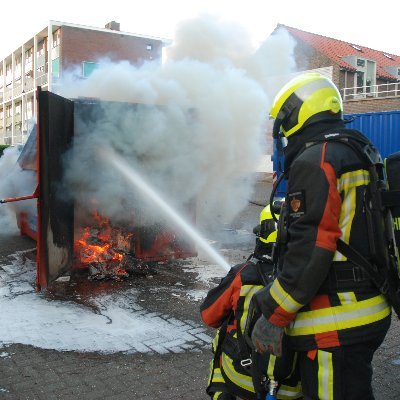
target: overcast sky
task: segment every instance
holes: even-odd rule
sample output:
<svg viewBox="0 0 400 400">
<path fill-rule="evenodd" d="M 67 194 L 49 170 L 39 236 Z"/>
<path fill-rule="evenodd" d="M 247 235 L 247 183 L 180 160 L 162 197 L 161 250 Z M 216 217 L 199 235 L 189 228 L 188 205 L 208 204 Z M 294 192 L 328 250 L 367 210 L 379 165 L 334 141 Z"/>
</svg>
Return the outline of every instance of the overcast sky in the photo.
<svg viewBox="0 0 400 400">
<path fill-rule="evenodd" d="M 271 32 L 280 23 L 308 31 L 394 54 L 400 56 L 400 43 L 394 14 L 389 11 L 397 11 L 397 1 L 380 1 L 378 6 L 361 1 L 336 0 L 335 2 L 322 2 L 318 0 L 280 0 L 276 1 L 262 0 L 135 0 L 114 0 L 106 3 L 92 0 L 70 0 L 66 2 L 58 2 L 47 0 L 41 0 L 38 4 L 27 0 L 11 3 L 15 9 L 2 19 L 0 26 L 0 59 L 2 59 L 47 25 L 49 20 L 53 20 L 102 28 L 108 22 L 114 20 L 120 23 L 121 31 L 172 39 L 177 25 L 180 21 L 193 18 L 202 13 L 207 13 L 240 23 L 250 32 L 256 43 L 262 42 Z"/>
</svg>

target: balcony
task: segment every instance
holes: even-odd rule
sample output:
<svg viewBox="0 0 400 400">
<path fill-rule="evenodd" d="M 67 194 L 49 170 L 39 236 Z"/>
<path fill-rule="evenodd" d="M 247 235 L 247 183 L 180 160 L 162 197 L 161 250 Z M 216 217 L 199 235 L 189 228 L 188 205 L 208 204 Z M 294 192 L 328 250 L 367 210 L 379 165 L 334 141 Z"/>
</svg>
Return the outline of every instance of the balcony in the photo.
<svg viewBox="0 0 400 400">
<path fill-rule="evenodd" d="M 12 97 L 12 89 L 10 88 L 11 89 L 7 89 L 5 90 L 4 99 L 5 101 L 10 100 Z"/>
<path fill-rule="evenodd" d="M 19 114 L 15 114 L 14 117 L 14 123 L 16 124 L 20 124 L 22 120 L 22 117 L 20 113 Z"/>
<path fill-rule="evenodd" d="M 22 93 L 22 85 L 21 85 L 14 87 L 14 97 L 20 96 Z"/>
<path fill-rule="evenodd" d="M 46 84 L 47 84 L 48 80 L 48 78 L 47 74 L 43 74 L 42 76 L 37 77 L 36 82 L 36 86 L 42 86 Z"/>
<path fill-rule="evenodd" d="M 357 101 L 365 99 L 390 98 L 396 97 L 400 97 L 400 82 L 396 82 L 398 83 L 393 83 L 377 85 L 363 86 L 349 88 L 345 88 L 341 89 L 343 101 Z"/>
<path fill-rule="evenodd" d="M 24 91 L 27 92 L 33 89 L 34 87 L 34 80 L 31 78 L 26 78 L 24 85 L 25 85 L 24 87 Z"/>
</svg>

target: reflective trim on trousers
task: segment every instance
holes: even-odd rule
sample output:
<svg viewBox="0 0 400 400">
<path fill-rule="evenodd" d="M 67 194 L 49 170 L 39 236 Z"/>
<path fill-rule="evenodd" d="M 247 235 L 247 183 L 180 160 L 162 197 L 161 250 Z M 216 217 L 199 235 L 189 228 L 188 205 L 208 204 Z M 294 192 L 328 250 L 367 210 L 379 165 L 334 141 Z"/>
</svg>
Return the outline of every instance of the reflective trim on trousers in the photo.
<svg viewBox="0 0 400 400">
<path fill-rule="evenodd" d="M 328 352 L 318 350 L 317 354 L 318 360 L 318 398 L 321 400 L 333 400 L 333 373 L 332 354 Z"/>
</svg>

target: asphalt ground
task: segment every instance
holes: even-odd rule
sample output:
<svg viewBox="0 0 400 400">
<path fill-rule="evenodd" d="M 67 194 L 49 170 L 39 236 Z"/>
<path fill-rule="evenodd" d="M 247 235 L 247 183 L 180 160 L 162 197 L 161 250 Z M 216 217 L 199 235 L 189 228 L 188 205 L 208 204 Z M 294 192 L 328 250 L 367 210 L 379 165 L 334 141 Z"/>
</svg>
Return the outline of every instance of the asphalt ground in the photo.
<svg viewBox="0 0 400 400">
<path fill-rule="evenodd" d="M 185 295 L 193 290 L 203 294 L 220 280 L 217 276 L 207 282 L 196 280 L 196 274 L 184 267 L 185 263 L 177 261 L 172 263 L 160 265 L 156 269 L 132 276 L 124 282 L 98 282 L 88 281 L 84 274 L 77 274 L 71 281 L 56 284 L 44 295 L 50 300 L 77 302 L 86 307 L 91 307 L 90 298 L 93 293 L 129 294 L 132 287 L 140 293 L 135 300 L 144 305 L 141 311 L 171 321 L 178 321 L 194 340 L 186 346 L 174 346 L 164 342 L 162 349 L 151 341 L 147 342 L 145 351 L 105 354 L 98 352 L 58 351 L 16 343 L 0 347 L 0 399 L 52 400 L 57 399 L 122 399 L 164 400 L 173 399 L 198 400 L 209 399 L 205 393 L 211 356 L 210 340 L 215 332 L 202 324 L 199 313 L 200 298 Z M 394 317 L 392 326 L 382 346 L 376 353 L 373 362 L 374 375 L 373 384 L 376 400 L 400 399 L 400 322 Z M 10 268 L 5 267 L 16 252 L 23 252 L 22 261 L 33 262 L 35 255 L 35 242 L 26 237 L 0 235 L 0 285 L 16 281 Z M 228 235 L 226 242 L 220 245 L 220 249 L 231 264 L 243 261 L 251 251 L 254 242 L 251 235 L 243 235 L 240 240 L 232 240 L 230 245 Z M 239 230 L 249 230 L 257 220 L 260 207 L 250 204 L 232 224 L 232 236 Z M 262 182 L 258 186 L 253 199 L 257 202 L 263 202 L 270 182 Z M 0 308 L 0 322 L 7 325 L 7 316 Z M 194 258 L 191 263 L 205 263 L 201 258 Z M 175 288 L 178 283 L 179 291 Z"/>
</svg>

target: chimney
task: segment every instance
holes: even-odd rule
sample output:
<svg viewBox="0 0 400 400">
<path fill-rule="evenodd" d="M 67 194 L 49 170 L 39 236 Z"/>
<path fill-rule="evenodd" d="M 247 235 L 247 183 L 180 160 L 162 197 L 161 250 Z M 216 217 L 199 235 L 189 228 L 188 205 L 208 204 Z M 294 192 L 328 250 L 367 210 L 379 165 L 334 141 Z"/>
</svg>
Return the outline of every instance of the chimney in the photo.
<svg viewBox="0 0 400 400">
<path fill-rule="evenodd" d="M 114 30 L 116 31 L 120 31 L 120 23 L 114 22 L 116 21 L 112 21 L 108 23 L 105 26 L 106 29 Z"/>
</svg>

